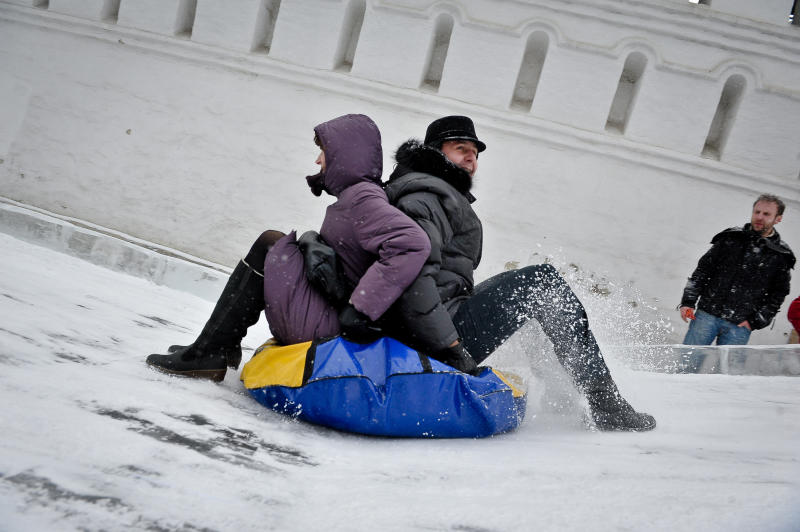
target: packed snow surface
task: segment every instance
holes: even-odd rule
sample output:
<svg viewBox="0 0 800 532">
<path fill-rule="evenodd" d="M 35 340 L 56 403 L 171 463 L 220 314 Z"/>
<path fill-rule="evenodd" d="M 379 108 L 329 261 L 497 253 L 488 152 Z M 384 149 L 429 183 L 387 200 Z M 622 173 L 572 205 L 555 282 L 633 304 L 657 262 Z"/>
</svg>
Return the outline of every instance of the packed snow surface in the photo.
<svg viewBox="0 0 800 532">
<path fill-rule="evenodd" d="M 198 297 L 104 268 L 0 234 L 0 431 L 0 527 L 3 531 L 98 530 L 403 530 L 503 531 L 510 530 L 618 530 L 787 531 L 800 529 L 800 378 L 669 374 L 631 370 L 612 357 L 608 361 L 623 392 L 637 408 L 654 414 L 659 427 L 650 433 L 598 433 L 584 427 L 582 403 L 546 354 L 535 354 L 523 335 L 488 362 L 500 368 L 510 365 L 525 377 L 531 393 L 527 418 L 516 432 L 481 440 L 409 440 L 356 436 L 302 423 L 264 409 L 248 396 L 234 371 L 220 384 L 166 376 L 148 369 L 143 358 L 173 343 L 191 342 L 214 305 Z M 250 349 L 270 336 L 262 321 L 244 341 Z"/>
</svg>

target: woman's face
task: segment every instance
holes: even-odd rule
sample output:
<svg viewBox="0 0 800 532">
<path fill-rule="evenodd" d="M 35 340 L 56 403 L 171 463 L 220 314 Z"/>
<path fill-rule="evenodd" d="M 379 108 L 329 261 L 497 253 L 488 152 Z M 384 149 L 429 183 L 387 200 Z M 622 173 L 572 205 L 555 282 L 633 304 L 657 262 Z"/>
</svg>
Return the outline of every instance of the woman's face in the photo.
<svg viewBox="0 0 800 532">
<path fill-rule="evenodd" d="M 321 166 L 321 172 L 325 172 L 326 168 L 325 163 L 325 156 L 324 151 L 321 150 L 315 162 L 317 164 Z"/>
</svg>

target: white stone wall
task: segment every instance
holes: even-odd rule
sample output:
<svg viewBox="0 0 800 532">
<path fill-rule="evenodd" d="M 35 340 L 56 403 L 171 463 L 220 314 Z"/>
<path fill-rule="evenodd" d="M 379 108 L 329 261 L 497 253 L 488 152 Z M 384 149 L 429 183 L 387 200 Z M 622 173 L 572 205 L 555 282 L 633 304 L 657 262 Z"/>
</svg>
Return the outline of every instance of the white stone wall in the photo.
<svg viewBox="0 0 800 532">
<path fill-rule="evenodd" d="M 756 2 L 713 0 L 709 6 L 677 1 L 584 0 L 579 2 L 503 0 L 120 0 L 0 0 L 0 195 L 58 213 L 85 220 L 225 264 L 232 264 L 264 227 L 310 229 L 320 222 L 324 203 L 309 196 L 302 177 L 314 171 L 311 127 L 345 112 L 363 112 L 376 119 L 384 135 L 386 170 L 390 170 L 392 149 L 409 136 L 423 136 L 426 123 L 439 115 L 457 113 L 471 115 L 490 149 L 481 156 L 476 208 L 486 222 L 486 259 L 478 273 L 485 277 L 501 270 L 506 261 L 537 262 L 549 255 L 620 285 L 631 283 L 648 303 L 672 315 L 686 277 L 716 231 L 747 221 L 753 197 L 771 191 L 786 199 L 789 209 L 779 229 L 788 242 L 800 250 L 800 29 L 787 23 L 791 0 Z M 528 42 L 544 45 L 533 102 L 515 101 L 520 70 Z M 717 142 L 702 155 L 725 85 L 741 80 Z M 618 96 L 625 124 L 607 123 L 628 58 L 645 59 L 635 85 L 624 85 Z M 426 84 L 437 28 L 453 25 L 439 79 Z M 789 325 L 781 315 L 774 330 L 754 334 L 754 342 L 782 342 Z M 670 341 L 679 340 L 684 330 L 679 326 Z"/>
</svg>

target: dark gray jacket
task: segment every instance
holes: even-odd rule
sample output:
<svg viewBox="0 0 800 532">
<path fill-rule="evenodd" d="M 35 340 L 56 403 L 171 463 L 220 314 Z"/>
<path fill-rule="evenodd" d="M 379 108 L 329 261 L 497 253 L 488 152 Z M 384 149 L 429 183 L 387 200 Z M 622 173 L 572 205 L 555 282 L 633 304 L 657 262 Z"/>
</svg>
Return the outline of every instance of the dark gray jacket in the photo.
<svg viewBox="0 0 800 532">
<path fill-rule="evenodd" d="M 470 192 L 472 180 L 468 173 L 450 162 L 441 151 L 424 145 L 420 141 L 412 139 L 401 146 L 396 153 L 397 166 L 385 187 L 390 202 L 419 224 L 427 234 L 431 245 L 430 256 L 418 277 L 393 306 L 391 323 L 387 327 L 392 335 L 418 349 L 428 352 L 433 352 L 448 346 L 459 337 L 452 319 L 460 304 L 472 294 L 474 286 L 473 271 L 479 264 L 482 251 L 482 226 L 471 206 L 475 199 Z"/>
</svg>

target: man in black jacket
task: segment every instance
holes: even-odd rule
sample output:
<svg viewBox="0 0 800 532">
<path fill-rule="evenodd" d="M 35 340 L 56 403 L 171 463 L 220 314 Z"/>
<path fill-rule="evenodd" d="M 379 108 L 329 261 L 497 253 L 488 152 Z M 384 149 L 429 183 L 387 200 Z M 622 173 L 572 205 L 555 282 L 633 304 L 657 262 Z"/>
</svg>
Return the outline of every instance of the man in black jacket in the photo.
<svg viewBox="0 0 800 532">
<path fill-rule="evenodd" d="M 403 144 L 396 152 L 397 165 L 385 188 L 390 201 L 417 222 L 427 233 L 431 243 L 431 255 L 419 276 L 393 306 L 392 319 L 384 321 L 386 331 L 408 344 L 464 371 L 471 370 L 531 319 L 537 320 L 553 344 L 555 353 L 578 387 L 586 394 L 595 426 L 602 430 L 650 430 L 656 426 L 651 415 L 636 412 L 620 395 L 589 326 L 584 308 L 565 281 L 551 265 L 537 265 L 502 273 L 474 286 L 473 271 L 479 264 L 482 250 L 482 226 L 470 203 L 476 200 L 470 191 L 478 163 L 478 156 L 487 146 L 477 138 L 472 120 L 463 116 L 448 116 L 432 122 L 428 127 L 424 143 L 413 139 Z"/>
<path fill-rule="evenodd" d="M 684 340 L 685 345 L 709 345 L 716 339 L 717 345 L 740 345 L 747 344 L 751 331 L 765 328 L 773 320 L 790 289 L 790 271 L 795 263 L 795 258 L 790 248 L 780 237 L 774 226 L 781 221 L 786 206 L 777 196 L 765 194 L 758 197 L 753 206 L 751 223 L 727 229 L 713 236 L 711 249 L 703 255 L 684 289 L 680 310 L 682 320 L 691 322 Z"/>
</svg>

